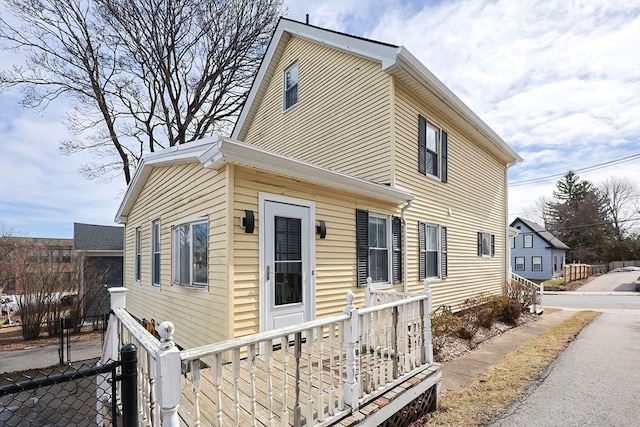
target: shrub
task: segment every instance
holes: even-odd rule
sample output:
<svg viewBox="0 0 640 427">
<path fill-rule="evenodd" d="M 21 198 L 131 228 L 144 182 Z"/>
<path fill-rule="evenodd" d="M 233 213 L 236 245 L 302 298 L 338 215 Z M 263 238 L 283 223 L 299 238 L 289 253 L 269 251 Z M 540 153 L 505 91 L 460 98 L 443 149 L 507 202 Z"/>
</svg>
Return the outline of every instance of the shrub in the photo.
<svg viewBox="0 0 640 427">
<path fill-rule="evenodd" d="M 462 325 L 458 332 L 458 337 L 469 340 L 472 339 L 478 331 L 480 327 L 485 327 L 489 328 L 495 322 L 496 318 L 494 311 L 490 302 L 492 297 L 481 294 L 468 298 L 462 305 L 462 309 L 459 314 L 462 321 Z"/>
<path fill-rule="evenodd" d="M 521 314 L 523 310 L 522 304 L 518 301 L 512 299 L 508 299 L 508 305 L 504 306 L 500 315 L 500 320 L 506 323 L 511 325 L 515 325 Z"/>
<path fill-rule="evenodd" d="M 432 342 L 434 354 L 439 354 L 445 345 L 453 341 L 456 337 L 462 325 L 462 320 L 458 317 L 450 313 L 443 313 L 433 316 L 431 320 Z"/>
</svg>

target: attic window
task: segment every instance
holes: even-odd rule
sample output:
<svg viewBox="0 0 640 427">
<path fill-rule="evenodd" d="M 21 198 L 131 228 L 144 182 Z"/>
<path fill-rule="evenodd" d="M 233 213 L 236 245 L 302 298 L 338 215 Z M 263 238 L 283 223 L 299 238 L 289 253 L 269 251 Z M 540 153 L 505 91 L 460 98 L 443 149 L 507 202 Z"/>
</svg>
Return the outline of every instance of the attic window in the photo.
<svg viewBox="0 0 640 427">
<path fill-rule="evenodd" d="M 284 109 L 286 110 L 296 105 L 298 101 L 298 66 L 297 61 L 284 71 Z"/>
</svg>

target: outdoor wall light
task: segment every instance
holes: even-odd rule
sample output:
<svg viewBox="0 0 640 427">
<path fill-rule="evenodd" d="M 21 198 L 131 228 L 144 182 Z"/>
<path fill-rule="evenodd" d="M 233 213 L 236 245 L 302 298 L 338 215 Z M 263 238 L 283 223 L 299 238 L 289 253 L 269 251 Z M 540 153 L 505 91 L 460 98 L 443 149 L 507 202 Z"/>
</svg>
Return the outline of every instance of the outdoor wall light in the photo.
<svg viewBox="0 0 640 427">
<path fill-rule="evenodd" d="M 245 212 L 243 216 L 241 216 L 240 221 L 240 226 L 245 229 L 245 233 L 252 234 L 254 230 L 255 222 L 254 216 L 254 212 L 250 210 L 245 210 Z"/>
<path fill-rule="evenodd" d="M 325 221 L 321 220 L 318 220 L 318 225 L 316 225 L 316 233 L 320 235 L 318 236 L 322 239 L 324 239 L 326 236 L 326 226 Z"/>
</svg>

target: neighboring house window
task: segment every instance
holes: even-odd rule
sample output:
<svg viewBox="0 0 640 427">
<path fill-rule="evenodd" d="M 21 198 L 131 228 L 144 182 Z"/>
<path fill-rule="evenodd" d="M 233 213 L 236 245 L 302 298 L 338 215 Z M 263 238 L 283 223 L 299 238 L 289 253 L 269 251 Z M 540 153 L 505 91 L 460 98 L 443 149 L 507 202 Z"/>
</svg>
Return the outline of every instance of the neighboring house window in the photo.
<svg viewBox="0 0 640 427">
<path fill-rule="evenodd" d="M 173 254 L 174 276 L 173 282 L 179 285 L 197 287 L 206 287 L 208 282 L 208 224 L 206 219 L 202 219 L 196 221 L 179 225 L 173 228 Z"/>
<path fill-rule="evenodd" d="M 515 248 L 516 237 L 515 236 L 511 238 L 511 247 L 512 249 Z"/>
<path fill-rule="evenodd" d="M 299 64 L 295 63 L 285 70 L 284 77 L 284 86 L 285 110 L 286 110 L 296 105 L 298 101 L 298 65 Z"/>
<path fill-rule="evenodd" d="M 554 256 L 553 261 L 553 265 L 554 271 L 557 271 L 557 256 Z"/>
<path fill-rule="evenodd" d="M 419 250 L 419 280 L 423 280 L 426 278 L 445 278 L 447 275 L 448 264 L 447 263 L 447 227 L 419 222 L 418 224 Z"/>
<path fill-rule="evenodd" d="M 534 256 L 533 258 L 532 256 L 532 271 L 542 271 L 542 257 L 538 256 Z"/>
<path fill-rule="evenodd" d="M 135 281 L 140 282 L 141 278 L 141 228 L 137 227 L 135 230 Z"/>
<path fill-rule="evenodd" d="M 515 257 L 515 270 L 518 271 L 524 271 L 525 269 L 525 258 L 523 257 Z"/>
<path fill-rule="evenodd" d="M 560 269 L 563 269 L 564 263 L 564 256 L 560 257 Z"/>
<path fill-rule="evenodd" d="M 532 248 L 533 246 L 533 236 L 531 235 L 524 235 L 523 238 L 523 247 L 526 248 Z"/>
<path fill-rule="evenodd" d="M 493 257 L 495 254 L 495 237 L 493 234 L 478 232 L 477 235 L 477 255 L 485 257 Z"/>
<path fill-rule="evenodd" d="M 448 133 L 429 122 L 425 117 L 419 115 L 418 146 L 418 169 L 421 174 L 433 176 L 440 179 L 443 183 L 448 181 Z"/>
<path fill-rule="evenodd" d="M 152 222 L 152 283 L 155 287 L 160 285 L 160 220 L 156 220 Z"/>
<path fill-rule="evenodd" d="M 394 282 L 401 282 L 402 271 L 401 221 L 398 217 L 376 214 L 363 210 L 356 210 L 357 260 L 358 286 L 366 285 L 366 278 L 371 276 L 373 283 L 390 283 L 390 279 Z"/>
</svg>

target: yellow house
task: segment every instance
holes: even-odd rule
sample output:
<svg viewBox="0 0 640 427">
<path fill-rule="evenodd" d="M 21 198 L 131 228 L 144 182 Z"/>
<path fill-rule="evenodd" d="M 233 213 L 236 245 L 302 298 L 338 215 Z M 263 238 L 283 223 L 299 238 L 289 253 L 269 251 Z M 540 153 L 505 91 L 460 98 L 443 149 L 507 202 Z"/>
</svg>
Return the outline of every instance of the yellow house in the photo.
<svg viewBox="0 0 640 427">
<path fill-rule="evenodd" d="M 186 348 L 292 325 L 341 312 L 349 290 L 361 305 L 368 277 L 373 287 L 412 292 L 421 291 L 425 277 L 430 283 L 435 308 L 444 304 L 456 310 L 465 299 L 481 292 L 500 293 L 508 273 L 507 198 L 507 168 L 522 159 L 492 130 L 405 48 L 339 33 L 282 18 L 279 23 L 231 138 L 215 137 L 146 155 L 127 190 L 115 220 L 125 224 L 125 285 L 129 290 L 127 308 L 135 317 L 174 322 L 176 343 Z"/>
</svg>

